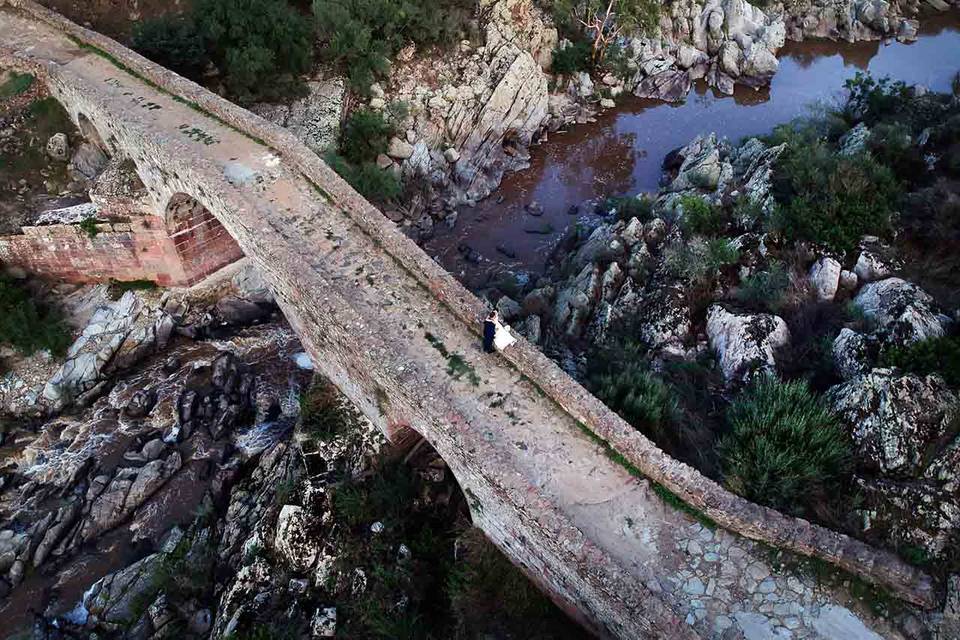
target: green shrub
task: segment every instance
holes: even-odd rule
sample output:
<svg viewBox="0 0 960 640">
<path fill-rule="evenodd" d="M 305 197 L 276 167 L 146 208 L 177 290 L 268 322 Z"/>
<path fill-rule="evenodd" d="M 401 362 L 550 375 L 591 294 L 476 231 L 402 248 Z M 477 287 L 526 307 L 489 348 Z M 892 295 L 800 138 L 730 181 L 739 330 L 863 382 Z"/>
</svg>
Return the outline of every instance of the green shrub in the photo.
<svg viewBox="0 0 960 640">
<path fill-rule="evenodd" d="M 902 81 L 894 81 L 887 77 L 877 80 L 868 73 L 858 72 L 854 78 L 845 81 L 844 86 L 849 91 L 849 96 L 844 108 L 845 115 L 852 121 L 862 121 L 872 125 L 881 120 L 900 113 L 906 106 L 910 100 L 911 94 L 909 87 Z"/>
<path fill-rule="evenodd" d="M 722 229 L 722 221 L 721 210 L 697 195 L 684 195 L 679 200 L 679 205 L 682 213 L 681 224 L 685 232 L 689 234 L 696 234 L 710 236 L 719 234 Z"/>
<path fill-rule="evenodd" d="M 856 247 L 864 234 L 885 236 L 890 232 L 891 218 L 900 193 L 900 186 L 892 171 L 865 154 L 838 156 L 822 139 L 811 142 L 795 135 L 776 164 L 773 177 L 774 194 L 777 202 L 772 226 L 792 240 L 804 240 L 822 244 L 840 253 L 847 253 Z"/>
<path fill-rule="evenodd" d="M 304 85 L 300 76 L 310 71 L 313 47 L 313 31 L 310 20 L 300 14 L 283 0 L 198 0 L 194 12 L 196 27 L 205 40 L 208 53 L 222 74 L 226 88 L 235 99 L 242 103 L 260 100 L 275 100 L 303 93 Z"/>
<path fill-rule="evenodd" d="M 671 391 L 667 385 L 650 371 L 643 361 L 634 360 L 620 363 L 606 372 L 595 376 L 590 382 L 595 395 L 611 409 L 640 431 L 657 440 L 662 440 L 669 435 L 668 430 L 677 413 L 677 406 Z"/>
<path fill-rule="evenodd" d="M 138 24 L 133 33 L 132 42 L 133 48 L 146 57 L 161 65 L 187 77 L 195 78 L 203 71 L 208 59 L 206 44 L 192 16 L 166 15 L 148 19 Z"/>
<path fill-rule="evenodd" d="M 301 428 L 306 435 L 323 442 L 329 441 L 348 427 L 357 423 L 357 415 L 332 384 L 325 380 L 316 380 L 309 390 L 300 397 L 300 416 Z"/>
<path fill-rule="evenodd" d="M 12 73 L 9 79 L 0 86 L 0 99 L 13 97 L 24 93 L 30 89 L 35 80 L 33 75 L 26 73 L 22 74 L 18 73 Z"/>
<path fill-rule="evenodd" d="M 608 197 L 603 203 L 601 208 L 605 215 L 615 211 L 618 220 L 628 221 L 633 218 L 637 218 L 642 222 L 648 221 L 652 218 L 653 212 L 653 202 L 646 194 L 636 197 L 629 196 L 621 197 Z"/>
<path fill-rule="evenodd" d="M 86 218 L 77 225 L 91 240 L 99 234 L 98 224 L 96 218 Z"/>
<path fill-rule="evenodd" d="M 349 161 L 356 164 L 375 161 L 379 154 L 385 153 L 388 148 L 389 141 L 396 131 L 394 126 L 386 120 L 380 112 L 368 109 L 361 109 L 352 113 L 344 124 L 342 130 L 339 143 L 340 154 Z"/>
<path fill-rule="evenodd" d="M 695 237 L 688 241 L 671 244 L 665 251 L 665 262 L 667 267 L 673 274 L 687 279 L 696 285 L 704 284 L 713 279 L 721 268 L 736 263 L 739 259 L 739 251 L 733 243 L 724 238 L 715 238 L 708 240 L 699 237 Z"/>
<path fill-rule="evenodd" d="M 338 154 L 329 153 L 325 157 L 325 162 L 356 190 L 367 199 L 376 203 L 382 203 L 398 197 L 402 193 L 402 188 L 399 178 L 389 170 L 381 169 L 377 164 L 370 162 L 354 165 Z"/>
<path fill-rule="evenodd" d="M 719 446 L 726 486 L 733 491 L 753 501 L 789 512 L 799 513 L 830 491 L 839 491 L 841 481 L 849 468 L 850 458 L 850 440 L 823 401 L 812 393 L 805 382 L 781 382 L 771 376 L 762 378 L 741 393 L 728 410 L 726 416 L 730 432 L 722 438 Z"/>
<path fill-rule="evenodd" d="M 555 74 L 567 76 L 584 71 L 589 71 L 592 66 L 591 54 L 592 52 L 592 47 L 590 43 L 585 41 L 579 41 L 564 48 L 556 48 L 553 53 L 552 70 Z"/>
<path fill-rule="evenodd" d="M 786 291 L 790 283 L 790 275 L 782 263 L 774 262 L 765 270 L 754 273 L 742 280 L 735 294 L 737 301 L 752 308 L 775 312 L 781 308 Z"/>
<path fill-rule="evenodd" d="M 39 350 L 45 349 L 56 355 L 62 355 L 70 344 L 70 335 L 60 313 L 56 309 L 37 303 L 23 286 L 6 276 L 0 276 L 0 343 L 9 344 L 25 355 L 29 355 Z"/>
<path fill-rule="evenodd" d="M 427 46 L 454 42 L 462 37 L 474 9 L 474 3 L 466 0 L 313 0 L 313 11 L 319 34 L 325 45 L 321 52 L 324 58 L 341 66 L 347 74 L 353 89 L 365 94 L 376 79 L 384 76 L 389 68 L 389 59 L 409 42 Z"/>
<path fill-rule="evenodd" d="M 902 346 L 885 349 L 882 353 L 880 359 L 882 366 L 894 366 L 910 372 L 922 375 L 933 374 L 940 374 L 950 386 L 960 386 L 960 337 L 954 336 L 932 338 Z"/>
</svg>

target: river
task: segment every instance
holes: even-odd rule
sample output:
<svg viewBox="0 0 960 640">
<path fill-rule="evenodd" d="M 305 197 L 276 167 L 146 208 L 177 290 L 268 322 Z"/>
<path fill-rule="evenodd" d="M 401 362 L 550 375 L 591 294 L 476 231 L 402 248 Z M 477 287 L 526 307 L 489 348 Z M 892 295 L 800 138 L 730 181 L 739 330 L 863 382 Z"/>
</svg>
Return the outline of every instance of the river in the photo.
<svg viewBox="0 0 960 640">
<path fill-rule="evenodd" d="M 557 241 L 579 215 L 590 215 L 595 200 L 608 196 L 657 191 L 664 156 L 700 134 L 714 132 L 733 141 L 771 132 L 775 126 L 806 114 L 816 105 L 842 97 L 844 81 L 861 71 L 924 85 L 934 91 L 949 91 L 952 78 L 960 69 L 960 14 L 955 12 L 922 18 L 919 39 L 912 44 L 873 41 L 852 44 L 826 41 L 789 43 L 780 51 L 780 67 L 769 88 L 757 90 L 738 86 L 734 96 L 720 96 L 703 86 L 695 86 L 684 104 L 670 104 L 647 99 L 628 98 L 590 124 L 572 126 L 567 132 L 553 134 L 548 141 L 533 150 L 530 168 L 506 176 L 498 192 L 473 208 L 461 208 L 455 228 L 441 231 L 424 247 L 449 271 L 462 279 L 470 288 L 482 288 L 489 274 L 503 268 L 535 274 L 542 272 Z M 524 211 L 526 205 L 536 201 L 543 209 L 543 215 L 535 218 Z M 480 262 L 466 262 L 462 256 L 466 246 Z"/>
</svg>

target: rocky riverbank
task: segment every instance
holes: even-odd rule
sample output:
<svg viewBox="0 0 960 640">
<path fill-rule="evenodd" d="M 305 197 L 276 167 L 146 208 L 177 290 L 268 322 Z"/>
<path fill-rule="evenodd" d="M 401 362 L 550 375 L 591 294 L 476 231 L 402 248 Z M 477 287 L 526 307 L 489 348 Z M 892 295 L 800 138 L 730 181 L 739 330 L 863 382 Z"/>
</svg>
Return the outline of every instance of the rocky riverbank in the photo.
<svg viewBox="0 0 960 640">
<path fill-rule="evenodd" d="M 781 128 L 772 136 L 732 145 L 711 135 L 699 137 L 664 160 L 665 183 L 655 198 L 614 198 L 604 204 L 605 220 L 577 228 L 557 251 L 548 277 L 491 290 L 491 298 L 504 318 L 665 449 L 755 500 L 777 500 L 740 475 L 731 453 L 744 401 L 758 402 L 757 380 L 801 381 L 849 442 L 849 465 L 839 470 L 845 487 L 828 496 L 813 482 L 803 482 L 813 501 L 798 496 L 775 504 L 899 553 L 944 575 L 954 571 L 960 532 L 960 497 L 955 458 L 960 436 L 956 343 L 960 313 L 953 254 L 956 250 L 955 172 L 957 96 L 865 79 L 844 107 L 821 118 Z M 856 182 L 861 171 L 875 172 L 868 183 Z M 789 437 L 777 445 L 788 459 Z"/>
<path fill-rule="evenodd" d="M 632 95 L 668 101 L 685 101 L 693 83 L 701 81 L 723 94 L 732 94 L 736 85 L 766 86 L 778 68 L 777 53 L 787 40 L 822 38 L 850 41 L 891 38 L 909 41 L 916 37 L 920 11 L 946 10 L 952 5 L 936 0 L 930 3 L 840 2 L 773 3 L 761 7 L 739 0 L 674 2 L 661 7 L 656 34 L 621 36 L 615 61 L 594 70 L 556 76 L 551 67 L 554 51 L 573 45 L 560 34 L 549 11 L 532 0 L 482 0 L 472 31 L 478 35 L 459 44 L 454 51 L 418 50 L 413 44 L 402 50 L 393 62 L 389 82 L 374 84 L 367 99 L 350 95 L 342 78 L 323 76 L 310 84 L 310 96 L 287 107 L 260 107 L 258 112 L 294 131 L 319 152 L 331 145 L 344 112 L 362 106 L 389 111 L 392 105 L 404 105 L 396 136 L 377 164 L 402 176 L 409 189 L 402 207 L 385 206 L 385 213 L 420 239 L 429 238 L 435 223 L 455 224 L 457 207 L 476 203 L 495 191 L 505 173 L 528 167 L 530 147 L 546 140 L 551 132 L 591 120 L 597 112 L 614 107 L 619 96 Z"/>
</svg>

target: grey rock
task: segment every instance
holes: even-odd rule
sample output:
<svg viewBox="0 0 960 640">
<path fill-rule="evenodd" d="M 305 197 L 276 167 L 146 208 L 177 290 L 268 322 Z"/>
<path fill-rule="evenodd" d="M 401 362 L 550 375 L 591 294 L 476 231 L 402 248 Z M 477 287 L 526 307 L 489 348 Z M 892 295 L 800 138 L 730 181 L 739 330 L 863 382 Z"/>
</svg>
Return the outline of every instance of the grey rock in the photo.
<svg viewBox="0 0 960 640">
<path fill-rule="evenodd" d="M 707 318 L 707 333 L 711 347 L 717 352 L 724 377 L 728 383 L 745 382 L 759 372 L 776 373 L 775 351 L 787 345 L 790 337 L 786 323 L 779 317 L 767 314 L 733 314 L 720 305 L 715 304 L 709 308 Z"/>
<path fill-rule="evenodd" d="M 850 430 L 861 464 L 890 476 L 911 476 L 919 471 L 928 446 L 943 436 L 956 413 L 957 397 L 938 376 L 921 376 L 901 373 L 893 369 L 876 369 L 829 390 L 828 397 L 834 409 Z"/>
<path fill-rule="evenodd" d="M 945 335 L 945 330 L 938 315 L 933 311 L 933 298 L 917 286 L 898 278 L 890 278 L 876 282 L 872 282 L 863 287 L 855 298 L 854 303 L 871 320 L 877 325 L 878 334 L 886 341 L 899 344 L 924 340 Z"/>
</svg>

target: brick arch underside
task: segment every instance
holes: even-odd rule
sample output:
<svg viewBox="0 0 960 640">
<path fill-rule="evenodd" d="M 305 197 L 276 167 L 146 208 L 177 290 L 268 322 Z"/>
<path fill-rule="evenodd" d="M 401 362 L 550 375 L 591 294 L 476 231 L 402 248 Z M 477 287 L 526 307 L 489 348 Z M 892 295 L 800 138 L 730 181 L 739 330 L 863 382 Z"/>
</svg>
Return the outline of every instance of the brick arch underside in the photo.
<svg viewBox="0 0 960 640">
<path fill-rule="evenodd" d="M 167 229 L 181 263 L 187 284 L 192 284 L 243 257 L 243 252 L 235 240 L 210 211 L 194 198 L 184 193 L 177 193 L 171 197 L 166 207 L 165 214 Z"/>
</svg>

